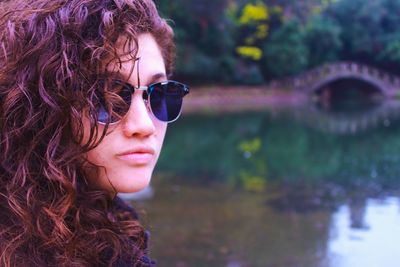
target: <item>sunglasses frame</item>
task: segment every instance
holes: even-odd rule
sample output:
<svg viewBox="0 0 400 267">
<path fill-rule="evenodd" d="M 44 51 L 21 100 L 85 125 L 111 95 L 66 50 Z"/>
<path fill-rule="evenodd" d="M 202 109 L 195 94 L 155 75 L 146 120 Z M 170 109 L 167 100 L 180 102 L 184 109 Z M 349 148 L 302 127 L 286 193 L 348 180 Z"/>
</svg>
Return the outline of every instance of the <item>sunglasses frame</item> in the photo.
<svg viewBox="0 0 400 267">
<path fill-rule="evenodd" d="M 116 82 L 125 87 L 128 88 L 131 95 L 131 98 L 135 90 L 138 90 L 143 91 L 143 94 L 146 93 L 147 97 L 143 97 L 144 102 L 147 108 L 156 119 L 162 122 L 170 123 L 176 121 L 180 116 L 182 111 L 183 101 L 183 97 L 188 94 L 190 90 L 188 86 L 182 83 L 172 80 L 168 80 L 160 82 L 156 82 L 151 84 L 147 86 L 135 86 L 129 83 L 121 81 L 122 80 L 114 80 L 114 82 Z M 177 84 L 183 88 L 182 103 L 180 110 L 177 116 L 173 120 L 167 121 L 160 120 L 154 113 L 151 107 L 151 94 L 154 90 L 155 86 L 168 84 L 169 83 L 173 83 Z M 96 121 L 101 125 L 114 125 L 120 122 L 120 120 L 114 122 L 110 122 L 106 123 L 98 120 Z"/>
</svg>

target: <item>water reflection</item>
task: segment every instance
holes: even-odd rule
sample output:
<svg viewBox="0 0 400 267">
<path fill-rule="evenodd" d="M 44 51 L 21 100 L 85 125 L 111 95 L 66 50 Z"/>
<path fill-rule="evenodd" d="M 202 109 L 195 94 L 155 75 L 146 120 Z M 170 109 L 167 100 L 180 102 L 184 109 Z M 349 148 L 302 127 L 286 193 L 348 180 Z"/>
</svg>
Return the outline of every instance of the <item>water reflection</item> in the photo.
<svg viewBox="0 0 400 267">
<path fill-rule="evenodd" d="M 220 115 L 207 115 L 185 116 L 168 130 L 163 152 L 160 158 L 158 167 L 160 171 L 176 174 L 190 180 L 197 180 L 199 175 L 205 179 L 232 183 L 254 191 L 262 191 L 271 183 L 277 182 L 290 184 L 294 182 L 306 185 L 331 182 L 356 188 L 361 187 L 371 191 L 379 191 L 384 188 L 390 188 L 400 184 L 398 177 L 400 170 L 400 125 L 398 119 L 392 118 L 390 125 L 378 127 L 351 135 L 338 135 L 333 132 L 320 131 L 312 117 L 304 115 L 304 120 L 299 119 L 304 110 L 294 110 L 292 111 L 272 114 L 268 112 L 239 113 Z M 332 120 L 326 116 L 327 123 Z M 305 123 L 306 119 L 310 120 L 310 124 Z"/>
<path fill-rule="evenodd" d="M 272 191 L 267 194 L 255 194 L 234 190 L 228 187 L 219 185 L 181 185 L 178 190 L 172 186 L 158 184 L 156 188 L 155 198 L 151 201 L 141 203 L 151 219 L 149 226 L 154 236 L 152 244 L 153 255 L 165 266 L 194 266 L 198 267 L 229 266 L 272 266 L 301 267 L 318 266 L 326 257 L 327 245 L 329 234 L 330 212 L 321 211 L 304 214 L 293 212 L 278 212 L 271 208 L 267 203 L 269 196 L 277 193 Z"/>
<path fill-rule="evenodd" d="M 154 180 L 153 199 L 133 203 L 140 209 L 146 210 L 145 222 L 153 234 L 153 254 L 163 266 L 208 266 L 245 267 L 249 266 L 322 267 L 394 266 L 398 261 L 394 250 L 398 247 L 394 243 L 399 237 L 399 198 L 384 198 L 389 195 L 396 196 L 396 192 L 400 187 L 400 126 L 397 108 L 387 108 L 392 111 L 376 118 L 383 121 L 351 134 L 339 134 L 333 131 L 321 131 L 311 116 L 304 113 L 305 108 L 272 113 L 268 111 L 219 115 L 208 114 L 185 116 L 169 128 Z M 332 122 L 331 116 L 322 116 L 325 126 Z M 379 261 L 380 265 L 368 265 Z"/>
<path fill-rule="evenodd" d="M 273 188 L 265 194 L 254 194 L 219 185 L 204 185 L 186 184 L 178 186 L 158 181 L 155 187 L 156 194 L 154 200 L 134 203 L 148 212 L 146 217 L 151 219 L 148 226 L 153 232 L 152 253 L 164 266 L 175 266 L 218 267 L 222 266 L 251 267 L 266 267 L 271 266 L 294 267 L 372 267 L 376 266 L 395 267 L 398 263 L 398 247 L 396 242 L 400 237 L 400 199 L 396 197 L 374 199 L 370 198 L 355 206 L 351 203 L 339 205 L 336 210 L 321 210 L 303 213 L 291 211 L 277 211 L 267 204 L 271 196 L 282 193 Z"/>
<path fill-rule="evenodd" d="M 382 127 L 389 127 L 392 123 L 396 123 L 399 119 L 400 115 L 400 102 L 397 100 L 387 100 L 379 104 L 369 105 L 367 109 L 364 107 L 360 109 L 358 108 L 351 113 L 347 109 L 343 110 L 339 109 L 335 111 L 321 109 L 316 105 L 311 104 L 294 113 L 294 115 L 298 120 L 307 125 L 321 131 L 334 133 L 337 134 L 354 134 Z"/>
<path fill-rule="evenodd" d="M 398 267 L 398 257 L 399 251 L 398 241 L 400 237 L 400 207 L 398 198 L 387 198 L 382 200 L 372 199 L 366 200 L 361 208 L 361 213 L 355 210 L 349 205 L 342 205 L 333 217 L 333 225 L 331 231 L 331 235 L 328 247 L 328 256 L 329 266 L 336 267 L 353 267 L 357 266 L 370 267 L 380 266 L 391 267 Z M 360 222 L 363 227 L 358 227 Z M 356 216 L 353 215 L 356 211 Z"/>
</svg>

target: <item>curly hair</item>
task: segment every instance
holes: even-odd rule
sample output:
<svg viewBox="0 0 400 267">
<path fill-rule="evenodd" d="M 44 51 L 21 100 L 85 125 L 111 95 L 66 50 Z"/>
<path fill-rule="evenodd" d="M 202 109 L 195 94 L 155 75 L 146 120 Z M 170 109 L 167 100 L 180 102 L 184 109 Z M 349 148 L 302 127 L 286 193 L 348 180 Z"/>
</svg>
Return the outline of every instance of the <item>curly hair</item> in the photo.
<svg viewBox="0 0 400 267">
<path fill-rule="evenodd" d="M 118 37 L 126 35 L 126 47 L 137 47 L 138 34 L 151 33 L 159 45 L 168 75 L 172 72 L 175 52 L 172 28 L 160 17 L 152 0 L 8 0 L 0 2 L 0 93 L 0 266 L 116 266 L 122 259 L 136 264 L 144 254 L 145 232 L 136 217 L 114 209 L 111 195 L 90 185 L 84 171 L 86 153 L 98 145 L 105 136 L 107 129 L 99 131 L 95 118 L 90 118 L 90 138 L 84 144 L 82 120 L 85 108 L 94 113 L 96 91 L 96 75 L 100 74 L 105 59 L 121 60 L 115 48 Z M 133 59 L 137 53 L 135 49 L 129 52 Z"/>
</svg>

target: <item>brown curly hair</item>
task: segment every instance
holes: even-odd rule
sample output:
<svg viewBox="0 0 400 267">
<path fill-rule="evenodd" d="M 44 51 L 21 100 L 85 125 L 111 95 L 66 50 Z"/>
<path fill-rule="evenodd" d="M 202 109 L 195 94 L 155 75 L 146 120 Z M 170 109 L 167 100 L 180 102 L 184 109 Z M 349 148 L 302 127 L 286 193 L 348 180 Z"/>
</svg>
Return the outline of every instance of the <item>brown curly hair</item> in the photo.
<svg viewBox="0 0 400 267">
<path fill-rule="evenodd" d="M 0 2 L 0 93 L 0 266 L 115 266 L 123 259 L 134 264 L 143 256 L 145 233 L 137 218 L 113 208 L 113 200 L 109 194 L 92 187 L 84 175 L 85 153 L 97 146 L 105 135 L 107 127 L 102 131 L 98 130 L 95 118 L 91 118 L 90 139 L 83 144 L 83 124 L 84 109 L 89 109 L 89 114 L 95 110 L 96 78 L 105 59 L 120 59 L 115 48 L 118 37 L 122 35 L 127 37 L 127 47 L 137 43 L 138 34 L 151 33 L 160 47 L 166 66 L 167 74 L 171 74 L 175 55 L 172 30 L 159 15 L 154 3 L 149 0 L 7 0 Z M 129 52 L 134 59 L 137 50 Z"/>
</svg>

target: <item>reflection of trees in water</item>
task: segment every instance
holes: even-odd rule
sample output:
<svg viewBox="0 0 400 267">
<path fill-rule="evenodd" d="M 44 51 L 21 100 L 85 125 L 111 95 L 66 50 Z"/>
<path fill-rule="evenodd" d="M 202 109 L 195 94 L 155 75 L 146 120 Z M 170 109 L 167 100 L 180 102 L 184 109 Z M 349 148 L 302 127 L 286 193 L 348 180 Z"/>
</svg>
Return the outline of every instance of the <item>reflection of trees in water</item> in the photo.
<svg viewBox="0 0 400 267">
<path fill-rule="evenodd" d="M 263 185 L 266 189 L 271 184 L 285 183 L 289 185 L 298 184 L 314 185 L 328 183 L 340 184 L 345 186 L 355 184 L 359 188 L 365 188 L 370 191 L 380 191 L 399 186 L 398 173 L 400 173 L 400 141 L 398 137 L 400 133 L 400 128 L 396 121 L 392 118 L 390 127 L 382 127 L 352 135 L 340 135 L 315 130 L 315 128 L 304 126 L 300 111 L 293 111 L 271 115 L 267 113 L 242 113 L 214 116 L 210 115 L 194 116 L 185 116 L 170 128 L 165 142 L 164 149 L 159 161 L 158 170 L 175 173 L 187 179 L 200 175 L 210 181 L 228 182 L 243 187 L 243 182 L 248 179 L 249 189 L 254 189 L 254 185 Z"/>
<path fill-rule="evenodd" d="M 275 194 L 268 200 L 267 204 L 271 206 L 276 212 L 287 212 L 306 213 L 315 212 L 323 210 L 330 211 L 334 211 L 337 207 L 343 197 L 345 192 L 339 187 L 331 183 L 316 185 L 312 186 L 305 184 L 291 183 L 293 184 L 279 185 L 276 190 L 279 193 Z"/>
<path fill-rule="evenodd" d="M 277 192 L 270 191 L 265 194 L 256 194 L 228 189 L 222 186 L 180 186 L 178 191 L 171 190 L 171 186 L 161 183 L 155 186 L 156 194 L 150 205 L 145 207 L 152 219 L 152 227 L 157 239 L 153 239 L 152 255 L 166 266 L 175 266 L 179 263 L 183 266 L 225 266 L 229 263 L 244 267 L 249 266 L 274 266 L 297 267 L 319 266 L 326 255 L 331 219 L 331 212 L 319 211 L 305 214 L 293 212 L 277 212 L 265 204 L 271 195 Z M 159 241 L 168 239 L 168 246 Z"/>
<path fill-rule="evenodd" d="M 368 229 L 368 225 L 366 224 L 365 219 L 367 204 L 367 198 L 364 196 L 357 196 L 357 195 L 351 197 L 349 202 L 350 216 L 351 226 L 349 227 L 356 229 Z"/>
<path fill-rule="evenodd" d="M 228 263 L 246 266 L 321 266 L 319 260 L 325 257 L 332 212 L 338 204 L 346 201 L 351 192 L 360 191 L 366 196 L 383 194 L 389 190 L 400 187 L 398 176 L 400 172 L 400 126 L 393 117 L 391 127 L 379 127 L 350 135 L 340 135 L 305 126 L 304 121 L 299 119 L 298 110 L 280 114 L 255 113 L 220 115 L 185 116 L 170 128 L 157 171 L 172 173 L 179 177 L 173 182 L 196 181 L 200 186 L 189 189 L 182 187 L 172 190 L 167 186 L 157 186 L 152 208 L 148 209 L 150 218 L 158 217 L 167 221 L 153 226 L 156 237 L 169 242 L 167 247 L 162 243 L 154 242 L 155 257 L 168 266 L 175 266 L 178 261 L 188 266 L 224 266 Z M 365 201 L 363 197 L 353 197 L 349 202 L 353 227 L 365 228 Z M 247 176 L 251 178 L 263 179 L 264 189 L 258 193 L 243 191 L 243 181 Z M 227 192 L 220 188 L 206 185 L 213 182 L 233 185 L 234 190 Z"/>
</svg>

